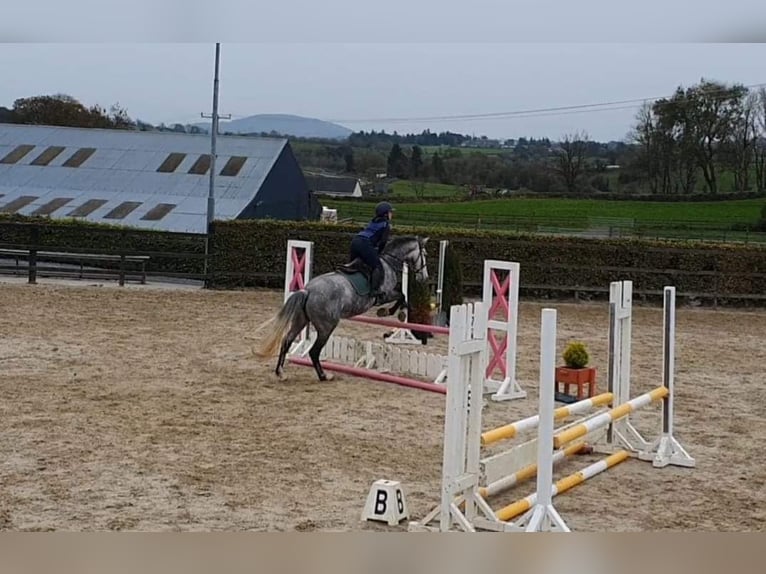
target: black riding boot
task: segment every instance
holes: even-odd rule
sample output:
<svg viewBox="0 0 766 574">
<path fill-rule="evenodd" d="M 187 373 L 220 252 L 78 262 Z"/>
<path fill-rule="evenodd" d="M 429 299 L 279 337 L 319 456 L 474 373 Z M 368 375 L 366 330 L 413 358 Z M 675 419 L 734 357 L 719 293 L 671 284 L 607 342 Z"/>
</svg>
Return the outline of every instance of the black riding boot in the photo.
<svg viewBox="0 0 766 574">
<path fill-rule="evenodd" d="M 384 276 L 384 272 L 382 266 L 378 266 L 372 270 L 370 284 L 370 296 L 376 299 L 376 304 L 379 297 L 383 295 L 380 289 Z"/>
</svg>

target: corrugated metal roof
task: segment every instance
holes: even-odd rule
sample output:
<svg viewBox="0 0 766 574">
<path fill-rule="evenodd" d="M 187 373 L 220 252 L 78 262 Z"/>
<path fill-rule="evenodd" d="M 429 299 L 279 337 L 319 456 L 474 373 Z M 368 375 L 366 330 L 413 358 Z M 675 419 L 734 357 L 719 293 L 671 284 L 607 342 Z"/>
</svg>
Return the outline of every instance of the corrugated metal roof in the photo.
<svg viewBox="0 0 766 574">
<path fill-rule="evenodd" d="M 69 213 L 91 199 L 107 200 L 105 204 L 82 218 L 90 221 L 176 231 L 205 233 L 208 188 L 209 170 L 202 174 L 188 173 L 198 158 L 210 152 L 209 135 L 166 132 L 149 132 L 6 124 L 0 125 L 0 208 L 21 197 L 32 196 L 37 198 L 16 212 L 26 216 L 57 198 L 73 198 L 52 213 L 51 217 L 67 217 Z M 218 136 L 215 178 L 216 219 L 235 219 L 255 196 L 287 142 L 285 138 L 257 138 L 238 136 Z M 106 214 L 126 201 L 140 202 L 139 206 L 122 219 L 103 219 Z M 77 167 L 63 167 L 64 163 L 81 148 L 95 148 L 95 152 Z M 231 176 L 218 176 L 231 157 L 247 157 L 238 174 Z M 50 146 L 61 146 L 66 148 L 46 165 L 31 165 Z M 186 154 L 171 174 L 157 171 L 171 153 Z M 159 204 L 171 204 L 177 206 L 159 219 L 140 219 Z M 18 159 L 11 152 L 23 145 L 36 146 Z M 9 163 L 2 162 L 10 154 Z"/>
</svg>

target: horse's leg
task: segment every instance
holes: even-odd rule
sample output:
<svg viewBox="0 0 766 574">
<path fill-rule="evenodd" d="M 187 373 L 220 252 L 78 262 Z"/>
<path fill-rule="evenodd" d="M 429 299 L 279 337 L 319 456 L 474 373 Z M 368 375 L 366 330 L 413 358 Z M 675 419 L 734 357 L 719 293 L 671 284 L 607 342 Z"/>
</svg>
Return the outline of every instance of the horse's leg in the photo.
<svg viewBox="0 0 766 574">
<path fill-rule="evenodd" d="M 403 293 L 398 293 L 395 301 L 393 306 L 387 309 L 380 308 L 377 312 L 377 316 L 381 317 L 390 316 L 394 315 L 401 307 L 405 305 L 406 299 Z M 408 309 L 409 311 L 409 305 L 407 305 Z"/>
<path fill-rule="evenodd" d="M 329 338 L 336 326 L 338 321 L 323 323 L 314 321 L 313 323 L 317 333 L 316 339 L 309 351 L 309 355 L 318 377 L 320 381 L 332 380 L 332 375 L 327 375 L 322 368 L 319 358 L 321 353 Z"/>
<path fill-rule="evenodd" d="M 407 303 L 405 295 L 403 293 L 399 293 L 395 303 L 388 311 L 388 316 L 394 315 L 400 308 L 406 304 L 409 311 L 409 306 Z"/>
<path fill-rule="evenodd" d="M 291 346 L 301 331 L 305 328 L 308 323 L 308 321 L 304 314 L 296 317 L 288 333 L 283 340 L 280 350 L 280 352 L 275 371 L 276 375 L 283 381 L 284 377 L 283 373 L 286 356 Z"/>
</svg>

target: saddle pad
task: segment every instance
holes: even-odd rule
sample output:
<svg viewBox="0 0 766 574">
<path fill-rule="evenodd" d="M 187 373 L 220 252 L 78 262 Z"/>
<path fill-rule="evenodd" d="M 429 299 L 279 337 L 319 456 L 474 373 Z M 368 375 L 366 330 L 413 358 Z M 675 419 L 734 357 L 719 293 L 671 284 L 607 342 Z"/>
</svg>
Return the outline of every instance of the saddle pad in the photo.
<svg viewBox="0 0 766 574">
<path fill-rule="evenodd" d="M 370 291 L 370 285 L 364 274 L 360 272 L 356 272 L 352 274 L 344 273 L 340 274 L 349 281 L 354 288 L 358 295 L 363 296 L 369 295 Z"/>
</svg>

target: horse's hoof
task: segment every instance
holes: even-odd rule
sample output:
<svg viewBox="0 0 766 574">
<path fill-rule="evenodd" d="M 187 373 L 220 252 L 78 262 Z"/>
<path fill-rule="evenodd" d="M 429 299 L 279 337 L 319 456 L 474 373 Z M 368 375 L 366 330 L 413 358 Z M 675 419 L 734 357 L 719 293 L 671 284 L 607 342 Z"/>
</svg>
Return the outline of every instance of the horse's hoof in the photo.
<svg viewBox="0 0 766 574">
<path fill-rule="evenodd" d="M 286 381 L 287 379 L 286 375 L 282 372 L 277 372 L 279 373 L 276 373 L 278 380 L 282 381 Z"/>
<path fill-rule="evenodd" d="M 324 373 L 319 379 L 322 382 L 327 382 L 333 380 L 334 376 L 331 374 Z"/>
</svg>

